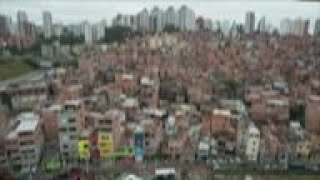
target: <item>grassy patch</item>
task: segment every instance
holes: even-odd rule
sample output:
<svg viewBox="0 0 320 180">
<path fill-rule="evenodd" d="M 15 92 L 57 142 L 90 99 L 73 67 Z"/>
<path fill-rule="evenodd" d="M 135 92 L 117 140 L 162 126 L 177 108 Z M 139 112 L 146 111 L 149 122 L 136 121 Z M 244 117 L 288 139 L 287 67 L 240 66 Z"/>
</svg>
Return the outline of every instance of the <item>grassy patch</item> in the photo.
<svg viewBox="0 0 320 180">
<path fill-rule="evenodd" d="M 27 73 L 33 70 L 33 67 L 32 67 L 24 62 L 22 61 L 11 59 L 9 60 L 0 60 L 0 80 L 5 80 L 17 77 Z"/>
</svg>

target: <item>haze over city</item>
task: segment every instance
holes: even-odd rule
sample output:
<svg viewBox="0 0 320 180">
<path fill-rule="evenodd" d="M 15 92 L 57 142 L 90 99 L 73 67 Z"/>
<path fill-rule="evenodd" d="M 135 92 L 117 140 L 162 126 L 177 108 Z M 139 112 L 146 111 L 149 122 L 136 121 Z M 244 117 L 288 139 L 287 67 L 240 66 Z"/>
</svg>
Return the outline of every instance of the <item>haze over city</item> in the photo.
<svg viewBox="0 0 320 180">
<path fill-rule="evenodd" d="M 285 0 L 277 1 L 262 1 L 258 0 L 253 2 L 244 0 L 236 1 L 231 0 L 225 1 L 216 0 L 212 1 L 207 0 L 193 1 L 189 0 L 183 1 L 177 0 L 173 1 L 163 0 L 144 1 L 140 0 L 126 0 L 122 1 L 106 0 L 107 1 L 99 0 L 88 1 L 80 0 L 63 1 L 61 0 L 45 0 L 47 1 L 33 0 L 24 1 L 16 0 L 0 0 L 0 12 L 7 15 L 12 16 L 14 21 L 16 18 L 16 14 L 18 10 L 25 10 L 27 13 L 31 21 L 35 21 L 36 24 L 42 24 L 42 12 L 45 10 L 49 10 L 53 15 L 53 22 L 61 22 L 65 24 L 72 23 L 77 23 L 83 20 L 87 20 L 91 22 L 99 21 L 102 19 L 106 19 L 110 23 L 112 17 L 114 17 L 117 13 L 134 14 L 136 13 L 145 7 L 150 10 L 155 6 L 165 9 L 171 5 L 177 8 L 184 4 L 190 7 L 195 11 L 196 15 L 204 16 L 213 20 L 234 20 L 240 23 L 244 22 L 245 13 L 250 10 L 255 12 L 257 17 L 265 16 L 268 22 L 272 23 L 275 26 L 279 26 L 280 20 L 284 18 L 291 17 L 310 19 L 311 22 L 314 22 L 316 18 L 320 16 L 320 2 L 305 2 Z"/>
</svg>

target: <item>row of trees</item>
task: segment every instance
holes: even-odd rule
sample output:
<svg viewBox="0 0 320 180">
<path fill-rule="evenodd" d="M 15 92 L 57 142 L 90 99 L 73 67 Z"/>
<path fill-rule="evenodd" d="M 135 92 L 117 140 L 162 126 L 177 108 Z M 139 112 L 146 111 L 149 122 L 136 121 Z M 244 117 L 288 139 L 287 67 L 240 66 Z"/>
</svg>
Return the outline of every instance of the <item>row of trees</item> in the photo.
<svg viewBox="0 0 320 180">
<path fill-rule="evenodd" d="M 44 44 L 51 44 L 56 41 L 58 41 L 63 45 L 71 45 L 82 44 L 86 41 L 84 35 L 77 35 L 65 29 L 60 37 L 54 36 L 49 39 L 45 39 L 43 35 L 40 35 L 38 39 L 35 41 L 33 45 L 28 48 L 24 49 L 17 49 L 19 48 L 13 46 L 6 48 L 14 55 L 22 55 L 27 53 L 35 55 L 40 55 L 41 53 L 41 45 Z M 124 42 L 127 38 L 131 38 L 136 36 L 140 36 L 143 34 L 142 33 L 138 31 L 134 31 L 129 27 L 118 26 L 114 27 L 111 27 L 105 28 L 105 35 L 103 39 L 99 40 L 99 43 L 103 43 Z M 173 26 L 168 25 L 164 28 L 164 32 L 172 33 L 173 32 L 178 32 L 179 30 L 180 29 Z"/>
</svg>

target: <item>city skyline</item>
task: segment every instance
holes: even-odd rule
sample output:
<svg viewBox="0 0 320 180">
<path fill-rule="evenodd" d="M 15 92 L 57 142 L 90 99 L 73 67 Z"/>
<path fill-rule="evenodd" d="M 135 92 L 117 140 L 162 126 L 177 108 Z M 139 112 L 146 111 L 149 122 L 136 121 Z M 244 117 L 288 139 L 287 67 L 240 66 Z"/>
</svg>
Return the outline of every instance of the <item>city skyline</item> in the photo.
<svg viewBox="0 0 320 180">
<path fill-rule="evenodd" d="M 193 9 L 197 16 L 201 16 L 212 19 L 213 21 L 220 20 L 229 20 L 230 22 L 235 21 L 239 23 L 244 23 L 246 11 L 254 11 L 257 19 L 263 16 L 266 18 L 267 22 L 277 27 L 279 27 L 281 20 L 285 18 L 296 18 L 309 19 L 311 23 L 310 31 L 313 31 L 313 28 L 315 20 L 320 17 L 320 6 L 316 6 L 320 2 L 299 2 L 293 1 L 269 2 L 253 1 L 255 2 L 241 1 L 229 1 L 225 2 L 219 1 L 210 2 L 206 1 L 201 1 L 197 3 L 190 1 L 176 1 L 168 3 L 168 1 L 153 1 L 149 2 L 137 1 L 101 1 L 97 0 L 92 2 L 86 1 L 75 0 L 67 2 L 55 1 L 42 1 L 34 0 L 26 2 L 22 2 L 17 0 L 11 1 L 2 0 L 4 1 L 0 1 L 0 11 L 4 14 L 9 16 L 16 22 L 16 14 L 18 10 L 24 10 L 28 14 L 28 18 L 33 21 L 38 25 L 42 25 L 42 15 L 43 11 L 50 11 L 52 14 L 53 23 L 61 23 L 65 24 L 78 23 L 87 19 L 90 22 L 97 22 L 105 18 L 110 26 L 111 20 L 117 13 L 128 14 L 135 14 L 142 10 L 145 7 L 150 11 L 155 5 L 164 10 L 171 6 L 177 9 L 182 5 L 186 5 Z"/>
</svg>

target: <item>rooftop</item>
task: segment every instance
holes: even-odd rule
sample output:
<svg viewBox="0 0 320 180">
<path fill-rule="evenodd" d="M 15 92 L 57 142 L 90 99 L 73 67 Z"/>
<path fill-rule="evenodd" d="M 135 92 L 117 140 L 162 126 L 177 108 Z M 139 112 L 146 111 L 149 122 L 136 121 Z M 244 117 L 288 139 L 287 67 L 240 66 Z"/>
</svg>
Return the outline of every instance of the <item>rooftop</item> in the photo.
<svg viewBox="0 0 320 180">
<path fill-rule="evenodd" d="M 138 100 L 135 98 L 129 98 L 125 99 L 125 101 L 123 103 L 123 107 L 133 107 L 138 106 Z"/>
<path fill-rule="evenodd" d="M 310 95 L 309 98 L 311 101 L 320 101 L 320 96 L 316 95 Z"/>
<path fill-rule="evenodd" d="M 123 74 L 122 77 L 124 80 L 133 80 L 133 75 L 131 74 Z"/>
<path fill-rule="evenodd" d="M 288 104 L 289 104 L 287 100 L 272 99 L 270 100 L 269 100 L 266 102 L 270 105 L 281 106 L 288 106 Z"/>
<path fill-rule="evenodd" d="M 140 81 L 141 84 L 147 86 L 153 86 L 154 85 L 154 81 L 150 79 L 147 77 L 142 77 Z"/>
<path fill-rule="evenodd" d="M 256 134 L 260 133 L 259 129 L 252 123 L 251 123 L 248 128 L 248 131 L 251 133 L 258 133 Z"/>
<path fill-rule="evenodd" d="M 20 123 L 19 124 L 15 131 L 19 133 L 19 132 L 34 131 L 35 131 L 36 128 L 38 124 L 39 120 L 39 116 L 33 113 L 23 113 L 19 115 L 17 119 L 18 119 Z"/>
<path fill-rule="evenodd" d="M 214 115 L 220 115 L 227 116 L 231 116 L 231 114 L 230 110 L 226 110 L 214 109 L 213 112 Z"/>
<path fill-rule="evenodd" d="M 175 174 L 176 172 L 174 168 L 162 168 L 160 169 L 156 169 L 155 174 L 158 175 L 164 175 L 171 174 Z"/>
</svg>

